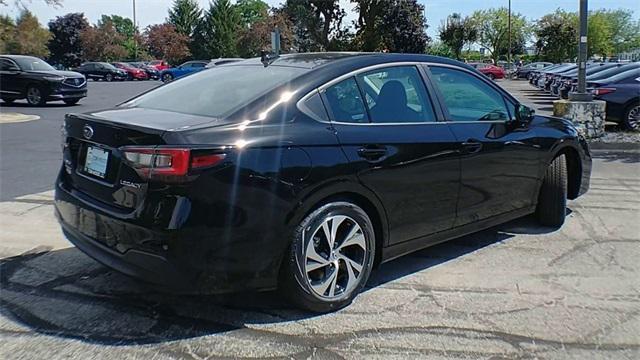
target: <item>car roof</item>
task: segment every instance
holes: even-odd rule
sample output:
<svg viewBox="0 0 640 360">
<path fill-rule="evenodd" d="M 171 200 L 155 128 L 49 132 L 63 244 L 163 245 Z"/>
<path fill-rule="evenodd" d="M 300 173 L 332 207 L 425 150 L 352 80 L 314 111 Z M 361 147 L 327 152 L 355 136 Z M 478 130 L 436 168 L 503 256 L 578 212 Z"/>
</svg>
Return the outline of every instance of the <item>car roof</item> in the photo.
<svg viewBox="0 0 640 360">
<path fill-rule="evenodd" d="M 347 64 L 349 63 L 356 64 L 360 62 L 364 63 L 377 62 L 381 63 L 406 61 L 409 62 L 429 62 L 455 65 L 470 68 L 470 66 L 459 61 L 432 55 L 416 54 L 380 53 L 352 52 L 319 52 L 315 53 L 305 53 L 285 54 L 281 55 L 270 62 L 270 65 L 285 66 L 304 68 L 309 70 L 335 63 Z M 258 65 L 262 65 L 261 58 L 257 57 L 238 62 L 231 63 L 224 66 Z"/>
<path fill-rule="evenodd" d="M 11 59 L 37 59 L 41 60 L 40 58 L 32 56 L 24 55 L 18 55 L 4 54 L 0 54 L 1 57 L 5 57 Z"/>
</svg>

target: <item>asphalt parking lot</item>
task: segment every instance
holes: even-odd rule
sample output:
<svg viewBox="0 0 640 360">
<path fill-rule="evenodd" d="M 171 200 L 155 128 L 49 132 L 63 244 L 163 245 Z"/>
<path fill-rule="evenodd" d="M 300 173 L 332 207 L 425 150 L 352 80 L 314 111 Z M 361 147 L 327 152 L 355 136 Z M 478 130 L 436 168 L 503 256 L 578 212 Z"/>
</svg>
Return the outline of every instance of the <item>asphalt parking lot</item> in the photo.
<svg viewBox="0 0 640 360">
<path fill-rule="evenodd" d="M 60 163 L 59 127 L 65 112 L 83 112 L 109 107 L 160 82 L 90 83 L 90 97 L 75 106 L 51 105 L 37 109 L 24 106 L 0 107 L 0 111 L 39 115 L 40 119 L 24 123 L 0 124 L 0 359 L 204 359 L 235 358 L 356 359 L 365 358 L 398 359 L 535 359 L 640 359 L 640 153 L 636 151 L 596 151 L 590 192 L 569 204 L 567 223 L 559 230 L 540 227 L 532 218 L 527 217 L 400 258 L 375 270 L 365 290 L 351 306 L 333 314 L 319 315 L 300 312 L 283 302 L 278 293 L 246 293 L 223 296 L 177 296 L 128 278 L 98 264 L 74 248 L 62 236 L 53 216 L 51 187 Z M 550 111 L 526 93 L 526 83 L 505 81 L 500 83 L 539 112 Z"/>
</svg>

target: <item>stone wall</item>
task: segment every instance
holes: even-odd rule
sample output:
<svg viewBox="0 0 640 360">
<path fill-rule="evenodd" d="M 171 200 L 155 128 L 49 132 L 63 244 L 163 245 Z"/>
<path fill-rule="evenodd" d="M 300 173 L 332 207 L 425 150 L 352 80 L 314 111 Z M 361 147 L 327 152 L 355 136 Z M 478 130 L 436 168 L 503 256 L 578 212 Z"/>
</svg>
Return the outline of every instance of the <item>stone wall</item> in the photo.
<svg viewBox="0 0 640 360">
<path fill-rule="evenodd" d="M 556 100 L 553 107 L 554 116 L 571 120 L 578 130 L 585 138 L 590 139 L 598 138 L 604 135 L 605 131 L 606 105 L 606 101 L 596 100 L 585 102 L 580 102 L 565 100 Z"/>
</svg>

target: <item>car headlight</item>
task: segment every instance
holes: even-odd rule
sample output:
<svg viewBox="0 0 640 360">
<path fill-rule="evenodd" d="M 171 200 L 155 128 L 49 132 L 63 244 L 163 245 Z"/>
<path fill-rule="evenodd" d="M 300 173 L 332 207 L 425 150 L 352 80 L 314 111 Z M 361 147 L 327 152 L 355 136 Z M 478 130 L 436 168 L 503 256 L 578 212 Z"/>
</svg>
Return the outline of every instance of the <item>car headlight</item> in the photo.
<svg viewBox="0 0 640 360">
<path fill-rule="evenodd" d="M 44 78 L 45 80 L 57 82 L 62 81 L 66 78 L 65 77 L 59 76 L 45 76 Z"/>
</svg>

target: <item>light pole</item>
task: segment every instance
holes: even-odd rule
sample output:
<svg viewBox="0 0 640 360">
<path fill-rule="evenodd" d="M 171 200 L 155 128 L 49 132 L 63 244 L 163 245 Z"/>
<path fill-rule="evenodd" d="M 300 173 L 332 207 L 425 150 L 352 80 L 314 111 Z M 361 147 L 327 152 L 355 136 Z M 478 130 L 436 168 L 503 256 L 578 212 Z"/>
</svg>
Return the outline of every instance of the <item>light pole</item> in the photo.
<svg viewBox="0 0 640 360">
<path fill-rule="evenodd" d="M 511 0 L 509 0 L 508 13 L 508 48 L 507 67 L 510 68 L 511 66 L 511 55 L 512 51 L 511 28 Z"/>
<path fill-rule="evenodd" d="M 134 60 L 137 61 L 138 44 L 137 43 L 137 32 L 136 13 L 136 0 L 133 0 L 133 18 L 134 32 L 133 37 L 134 35 L 133 41 L 134 39 Z"/>
<path fill-rule="evenodd" d="M 580 21 L 580 33 L 578 55 L 578 83 L 577 92 L 569 94 L 569 99 L 573 101 L 591 101 L 593 98 L 591 94 L 586 92 L 586 71 L 588 31 L 588 0 L 580 0 L 580 9 L 579 13 Z"/>
</svg>

